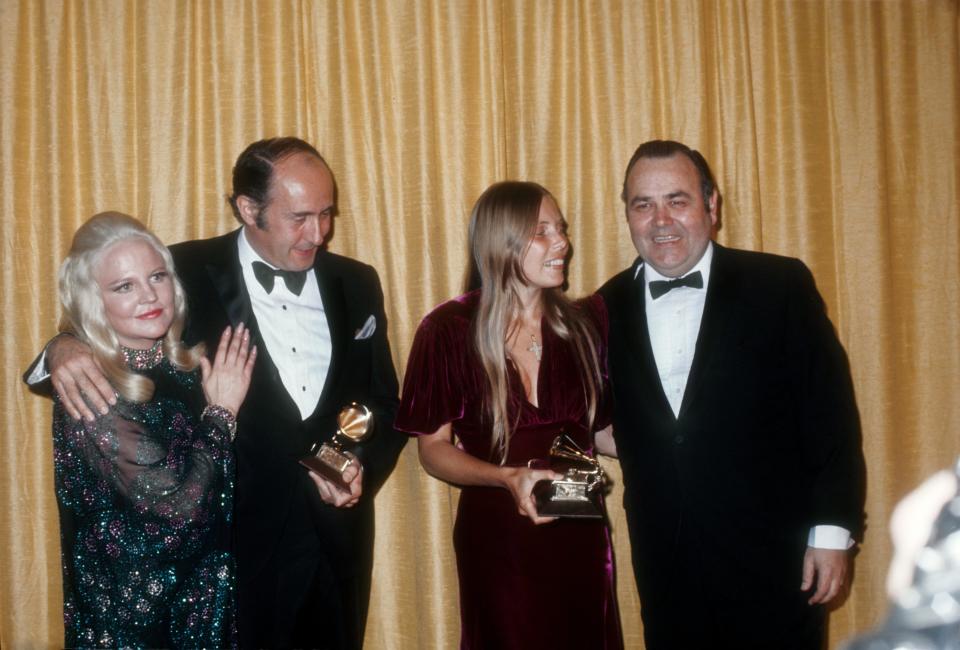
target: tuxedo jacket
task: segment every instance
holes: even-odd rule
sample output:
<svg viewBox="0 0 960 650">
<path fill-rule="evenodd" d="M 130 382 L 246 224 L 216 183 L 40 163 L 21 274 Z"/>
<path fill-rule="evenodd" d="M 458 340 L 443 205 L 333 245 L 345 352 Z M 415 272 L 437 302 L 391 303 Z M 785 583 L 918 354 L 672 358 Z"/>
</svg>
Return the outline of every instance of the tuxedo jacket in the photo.
<svg viewBox="0 0 960 650">
<path fill-rule="evenodd" d="M 846 356 L 835 334 L 809 270 L 799 260 L 715 246 L 700 329 L 679 416 L 674 416 L 661 385 L 650 341 L 645 310 L 643 271 L 635 265 L 614 277 L 600 289 L 610 314 L 609 368 L 614 398 L 614 434 L 623 475 L 625 509 L 630 533 L 635 575 L 644 608 L 655 608 L 677 579 L 696 565 L 697 587 L 707 599 L 767 605 L 781 596 L 796 601 L 809 528 L 827 523 L 848 528 L 856 539 L 863 535 L 865 476 L 859 420 Z"/>
<path fill-rule="evenodd" d="M 244 601 L 243 584 L 274 555 L 285 551 L 277 546 L 284 529 L 315 526 L 333 567 L 340 572 L 351 572 L 368 584 L 372 563 L 373 525 L 373 496 L 393 467 L 407 437 L 392 429 L 398 402 L 398 383 L 389 348 L 382 291 L 376 271 L 368 265 L 325 251 L 318 252 L 314 266 L 330 332 L 332 351 L 327 377 L 315 412 L 305 420 L 287 392 L 258 328 L 238 258 L 238 230 L 224 236 L 182 243 L 169 247 L 188 300 L 188 318 L 183 339 L 189 344 L 206 343 L 208 352 L 214 351 L 225 326 L 246 323 L 258 353 L 248 394 L 239 412 L 235 449 L 237 461 L 237 487 L 234 525 L 241 607 Z M 353 449 L 364 466 L 363 496 L 354 508 L 336 508 L 323 504 L 306 470 L 297 462 L 316 442 L 330 439 L 337 429 L 336 419 L 341 408 L 353 401 L 369 406 L 375 418 L 371 436 Z M 372 335 L 362 331 L 371 315 L 376 321 Z"/>
</svg>

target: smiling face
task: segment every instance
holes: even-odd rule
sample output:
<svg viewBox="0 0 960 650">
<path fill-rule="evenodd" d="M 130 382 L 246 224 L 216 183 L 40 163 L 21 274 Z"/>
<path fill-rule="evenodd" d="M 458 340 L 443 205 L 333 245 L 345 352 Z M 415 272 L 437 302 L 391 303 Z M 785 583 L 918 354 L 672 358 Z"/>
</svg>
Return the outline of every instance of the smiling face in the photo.
<svg viewBox="0 0 960 650">
<path fill-rule="evenodd" d="M 166 334 L 174 317 L 174 290 L 172 278 L 161 255 L 147 242 L 137 237 L 121 241 L 113 245 L 104 252 L 94 269 L 93 276 L 99 288 L 107 321 L 116 333 L 121 344 L 129 348 L 147 349 Z"/>
<path fill-rule="evenodd" d="M 267 203 L 262 212 L 260 205 L 245 196 L 237 197 L 237 204 L 241 218 L 247 226 L 246 233 L 251 246 L 265 260 L 277 268 L 292 271 L 311 269 L 317 252 L 329 233 L 332 225 L 335 189 L 332 174 L 323 162 L 314 156 L 306 153 L 295 153 L 275 163 Z"/>
<path fill-rule="evenodd" d="M 540 204 L 537 224 L 532 237 L 524 253 L 521 263 L 524 279 L 528 287 L 543 289 L 561 286 L 564 281 L 565 262 L 569 248 L 569 242 L 566 231 L 567 226 L 553 197 L 545 195 Z"/>
<path fill-rule="evenodd" d="M 700 188 L 700 177 L 692 161 L 681 153 L 665 158 L 639 158 L 629 172 L 626 185 L 626 209 L 628 225 L 634 245 L 644 261 L 666 277 L 680 277 L 694 267 L 703 255 L 710 240 L 717 217 L 716 211 L 718 195 L 715 189 L 706 206 Z"/>
</svg>

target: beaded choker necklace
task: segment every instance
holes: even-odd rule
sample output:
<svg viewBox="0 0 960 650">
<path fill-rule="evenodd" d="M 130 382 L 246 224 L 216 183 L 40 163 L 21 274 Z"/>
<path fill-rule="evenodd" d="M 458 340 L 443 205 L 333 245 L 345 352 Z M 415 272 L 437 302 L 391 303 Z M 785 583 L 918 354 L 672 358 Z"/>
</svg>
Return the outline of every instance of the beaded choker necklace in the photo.
<svg viewBox="0 0 960 650">
<path fill-rule="evenodd" d="M 133 349 L 121 346 L 121 351 L 129 367 L 135 370 L 144 370 L 152 368 L 160 364 L 164 357 L 161 338 L 150 349 Z"/>
</svg>

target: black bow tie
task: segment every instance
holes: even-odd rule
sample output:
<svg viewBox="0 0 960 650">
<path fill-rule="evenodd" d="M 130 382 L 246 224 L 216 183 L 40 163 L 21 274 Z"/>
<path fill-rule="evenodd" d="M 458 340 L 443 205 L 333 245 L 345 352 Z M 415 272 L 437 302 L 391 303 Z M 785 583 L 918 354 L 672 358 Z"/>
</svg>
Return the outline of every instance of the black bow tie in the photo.
<svg viewBox="0 0 960 650">
<path fill-rule="evenodd" d="M 655 300 L 667 293 L 672 289 L 684 286 L 699 289 L 703 289 L 703 279 L 700 270 L 680 278 L 675 278 L 671 280 L 653 280 L 649 282 L 651 297 Z"/>
<path fill-rule="evenodd" d="M 296 295 L 300 295 L 306 280 L 307 271 L 290 271 L 279 269 L 275 269 L 260 261 L 254 261 L 252 264 L 254 274 L 256 278 L 268 294 L 272 292 L 275 282 L 275 278 L 279 276 L 283 278 L 287 288 Z"/>
</svg>

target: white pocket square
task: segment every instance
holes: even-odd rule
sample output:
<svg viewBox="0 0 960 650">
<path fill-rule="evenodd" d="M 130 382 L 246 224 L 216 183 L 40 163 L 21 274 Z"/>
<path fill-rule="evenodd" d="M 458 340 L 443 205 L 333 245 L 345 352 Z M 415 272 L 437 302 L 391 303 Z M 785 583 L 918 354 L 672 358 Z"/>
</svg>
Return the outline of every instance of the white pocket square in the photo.
<svg viewBox="0 0 960 650">
<path fill-rule="evenodd" d="M 356 332 L 354 339 L 357 340 L 362 340 L 370 338 L 374 333 L 376 329 L 376 320 L 375 316 L 371 314 L 364 323 L 363 327 Z"/>
</svg>

